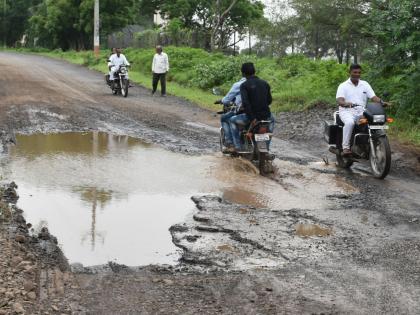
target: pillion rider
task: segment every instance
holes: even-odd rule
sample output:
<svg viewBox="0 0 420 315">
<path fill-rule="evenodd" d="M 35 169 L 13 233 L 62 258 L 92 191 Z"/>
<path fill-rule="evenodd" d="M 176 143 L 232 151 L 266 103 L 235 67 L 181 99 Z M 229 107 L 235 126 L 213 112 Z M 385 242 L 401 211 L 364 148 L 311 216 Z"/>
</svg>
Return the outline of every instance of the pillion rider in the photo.
<svg viewBox="0 0 420 315">
<path fill-rule="evenodd" d="M 350 77 L 349 79 L 339 85 L 336 96 L 336 99 L 339 106 L 339 114 L 340 118 L 344 124 L 343 133 L 343 139 L 342 143 L 343 149 L 343 155 L 351 155 L 350 144 L 352 133 L 355 125 L 362 116 L 368 100 L 372 100 L 374 102 L 382 104 L 384 106 L 389 105 L 380 99 L 380 98 L 376 96 L 372 88 L 368 82 L 360 79 L 362 71 L 362 67 L 357 64 L 352 64 L 349 69 Z"/>
<path fill-rule="evenodd" d="M 232 103 L 235 103 L 235 108 L 232 110 L 226 113 L 221 116 L 221 125 L 223 129 L 225 138 L 225 143 L 226 147 L 225 149 L 226 153 L 232 152 L 234 151 L 233 138 L 232 131 L 229 122 L 230 118 L 243 112 L 242 106 L 242 102 L 240 90 L 240 86 L 247 80 L 243 76 L 240 80 L 234 83 L 228 93 L 220 100 L 215 102 L 215 104 L 223 104 L 224 106 L 228 106 Z"/>
</svg>

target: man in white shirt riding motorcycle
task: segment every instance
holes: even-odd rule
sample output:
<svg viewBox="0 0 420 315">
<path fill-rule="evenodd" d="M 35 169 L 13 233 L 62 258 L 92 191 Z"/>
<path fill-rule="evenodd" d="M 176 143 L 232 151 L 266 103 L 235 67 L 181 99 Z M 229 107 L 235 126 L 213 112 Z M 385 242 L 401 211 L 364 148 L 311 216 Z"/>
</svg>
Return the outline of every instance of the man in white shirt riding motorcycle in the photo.
<svg viewBox="0 0 420 315">
<path fill-rule="evenodd" d="M 115 79 L 115 74 L 119 69 L 121 65 L 125 65 L 128 66 L 130 65 L 126 58 L 121 52 L 121 48 L 116 48 L 116 50 L 115 54 L 112 54 L 109 60 L 109 61 L 108 65 L 110 69 L 110 80 L 112 83 Z"/>
<path fill-rule="evenodd" d="M 357 64 L 350 65 L 350 78 L 346 81 L 340 84 L 337 91 L 336 98 L 339 108 L 339 114 L 340 118 L 344 124 L 343 133 L 343 140 L 342 144 L 343 148 L 343 155 L 352 155 L 350 148 L 350 143 L 353 131 L 355 125 L 362 116 L 366 105 L 369 99 L 376 103 L 381 103 L 384 107 L 388 104 L 383 102 L 380 98 L 376 96 L 372 88 L 369 83 L 360 79 L 362 70 L 361 66 Z"/>
</svg>

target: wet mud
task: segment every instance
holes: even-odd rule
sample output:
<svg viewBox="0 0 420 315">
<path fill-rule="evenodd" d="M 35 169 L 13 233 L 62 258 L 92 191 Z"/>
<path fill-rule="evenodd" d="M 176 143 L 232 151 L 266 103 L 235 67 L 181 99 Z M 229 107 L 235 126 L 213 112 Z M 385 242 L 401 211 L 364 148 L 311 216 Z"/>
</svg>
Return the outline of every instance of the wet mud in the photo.
<svg viewBox="0 0 420 315">
<path fill-rule="evenodd" d="M 194 174 L 205 165 L 210 165 L 206 172 L 196 175 L 201 179 L 211 179 L 212 184 L 197 191 L 195 178 L 184 195 L 189 205 L 184 217 L 167 224 L 167 235 L 180 256 L 175 265 L 152 265 L 132 267 L 113 262 L 94 267 L 77 264 L 69 266 L 62 254 L 51 260 L 42 247 L 31 249 L 40 264 L 38 286 L 51 289 L 36 290 L 34 303 L 24 299 L 29 295 L 1 289 L 20 286 L 10 277 L 14 269 L 4 268 L 0 271 L 0 313 L 7 314 L 19 303 L 30 313 L 58 312 L 68 314 L 114 314 L 147 313 L 214 314 L 418 314 L 420 290 L 418 274 L 420 257 L 420 187 L 415 154 L 392 144 L 394 161 L 391 174 L 383 181 L 372 179 L 368 166 L 361 164 L 355 165 L 351 171 L 338 169 L 323 143 L 319 127 L 329 114 L 329 109 L 318 108 L 302 113 L 280 114 L 272 149 L 276 156 L 276 173 L 268 178 L 260 178 L 252 164 L 218 155 L 218 120 L 215 114 L 171 96 L 164 99 L 151 97 L 149 91 L 140 87 L 133 87 L 127 100 L 112 96 L 103 84 L 102 75 L 63 62 L 35 56 L 0 53 L 19 67 L 7 68 L 9 76 L 0 78 L 0 119 L 3 148 L 2 169 L 10 175 L 10 165 L 15 164 L 18 171 L 25 170 L 25 165 L 44 170 L 42 175 L 57 186 L 65 186 L 60 176 L 53 177 L 48 171 L 54 162 L 41 163 L 39 158 L 28 159 L 10 158 L 9 145 L 18 142 L 21 135 L 70 132 L 102 132 L 135 138 L 166 151 L 182 153 L 177 159 L 190 166 L 184 175 Z M 103 178 L 104 186 L 83 184 L 81 189 L 71 191 L 83 203 L 96 199 L 108 200 L 118 189 Z M 0 235 L 13 248 L 31 248 L 28 243 L 20 244 L 7 231 L 26 226 L 26 222 L 2 222 Z M 42 182 L 41 177 L 27 169 L 14 179 L 19 187 L 29 180 L 36 186 Z M 59 148 L 74 159 L 70 165 L 77 166 L 77 155 L 85 149 L 81 146 L 78 154 Z M 87 208 L 87 231 L 92 225 L 91 208 Z M 197 164 L 187 164 L 184 159 L 197 159 Z M 15 95 L 18 81 L 23 93 Z M 180 180 L 179 187 L 189 186 L 189 182 Z M 161 164 L 165 174 L 170 173 L 165 167 L 166 158 Z M 0 69 L 5 70 L 7 65 L 0 60 Z M 149 232 L 146 239 L 151 240 L 154 234 Z M 39 80 L 39 75 L 52 78 Z M 115 177 L 131 176 L 117 173 Z M 3 266 L 11 266 L 8 259 Z M 74 182 L 83 183 L 83 177 Z"/>
</svg>

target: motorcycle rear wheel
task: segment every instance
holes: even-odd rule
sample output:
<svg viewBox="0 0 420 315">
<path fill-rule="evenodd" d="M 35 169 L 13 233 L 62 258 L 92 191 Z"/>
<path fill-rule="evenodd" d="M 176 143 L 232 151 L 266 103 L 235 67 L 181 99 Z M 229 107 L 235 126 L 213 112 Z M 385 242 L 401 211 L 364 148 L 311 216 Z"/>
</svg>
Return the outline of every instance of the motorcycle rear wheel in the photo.
<svg viewBox="0 0 420 315">
<path fill-rule="evenodd" d="M 258 158 L 258 162 L 259 170 L 261 175 L 264 176 L 270 173 L 273 173 L 273 168 L 272 161 L 269 157 L 267 153 L 261 153 L 260 151 Z"/>
<path fill-rule="evenodd" d="M 387 136 L 378 138 L 374 144 L 376 158 L 375 159 L 371 153 L 370 156 L 370 163 L 374 178 L 383 179 L 388 175 L 391 165 L 391 151 L 389 143 Z"/>
</svg>

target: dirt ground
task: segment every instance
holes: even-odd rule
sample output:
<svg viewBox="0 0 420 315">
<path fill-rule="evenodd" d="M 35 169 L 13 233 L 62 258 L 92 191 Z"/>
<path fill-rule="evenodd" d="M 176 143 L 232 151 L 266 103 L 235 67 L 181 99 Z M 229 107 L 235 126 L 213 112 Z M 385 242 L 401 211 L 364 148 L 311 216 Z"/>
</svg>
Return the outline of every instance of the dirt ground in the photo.
<svg viewBox="0 0 420 315">
<path fill-rule="evenodd" d="M 276 136 L 272 144 L 277 172 L 269 179 L 276 185 L 280 185 L 285 192 L 278 207 L 270 209 L 232 203 L 217 196 L 191 196 L 197 207 L 196 212 L 185 221 L 169 228 L 173 241 L 184 252 L 177 266 L 150 266 L 128 267 L 111 263 L 101 266 L 92 267 L 75 264 L 70 266 L 57 245 L 57 240 L 45 230 L 36 235 L 31 234 L 20 210 L 15 207 L 16 198 L 15 185 L 3 183 L 0 205 L 0 314 L 303 314 L 420 314 L 420 185 L 418 153 L 392 141 L 393 161 L 391 174 L 383 181 L 372 178 L 366 165 L 354 165 L 352 172 L 337 169 L 322 139 L 322 120 L 331 116 L 330 109 L 317 108 L 303 113 L 282 113 L 277 118 Z M 15 142 L 15 134 L 47 133 L 73 131 L 100 131 L 132 136 L 177 152 L 196 155 L 215 154 L 218 150 L 218 116 L 177 97 L 152 97 L 149 90 L 136 86 L 130 89 L 128 98 L 113 96 L 104 83 L 102 75 L 79 66 L 38 56 L 0 52 L 0 129 L 4 156 L 8 143 Z"/>
</svg>

